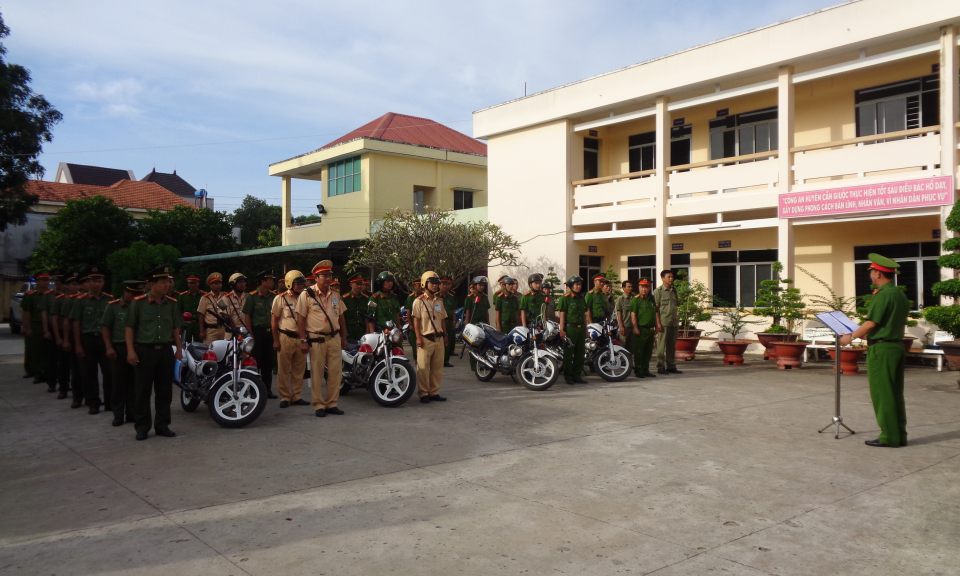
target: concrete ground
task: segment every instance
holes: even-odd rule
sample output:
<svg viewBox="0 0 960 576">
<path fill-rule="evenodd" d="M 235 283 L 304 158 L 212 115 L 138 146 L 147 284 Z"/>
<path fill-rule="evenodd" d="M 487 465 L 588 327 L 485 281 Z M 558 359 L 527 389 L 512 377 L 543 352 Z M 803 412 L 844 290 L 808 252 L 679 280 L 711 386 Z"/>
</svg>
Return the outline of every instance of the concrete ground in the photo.
<svg viewBox="0 0 960 576">
<path fill-rule="evenodd" d="M 108 413 L 92 416 L 21 378 L 21 357 L 0 355 L 0 574 L 326 575 L 413 574 L 489 574 L 827 575 L 960 574 L 960 397 L 955 374 L 911 366 L 906 373 L 910 447 L 897 449 L 867 448 L 862 442 L 878 435 L 864 376 L 845 377 L 843 416 L 858 434 L 840 439 L 816 432 L 833 414 L 833 376 L 825 362 L 788 373 L 752 357 L 746 367 L 723 367 L 715 356 L 682 365 L 685 374 L 608 384 L 592 376 L 588 385 L 557 384 L 547 392 L 531 392 L 502 377 L 479 384 L 461 361 L 445 374 L 446 403 L 380 409 L 367 394 L 355 391 L 340 400 L 346 415 L 317 419 L 309 407 L 278 408 L 274 400 L 257 423 L 239 431 L 219 428 L 203 409 L 187 415 L 174 403 L 172 428 L 179 436 L 136 442 L 131 424 L 112 429 Z"/>
</svg>

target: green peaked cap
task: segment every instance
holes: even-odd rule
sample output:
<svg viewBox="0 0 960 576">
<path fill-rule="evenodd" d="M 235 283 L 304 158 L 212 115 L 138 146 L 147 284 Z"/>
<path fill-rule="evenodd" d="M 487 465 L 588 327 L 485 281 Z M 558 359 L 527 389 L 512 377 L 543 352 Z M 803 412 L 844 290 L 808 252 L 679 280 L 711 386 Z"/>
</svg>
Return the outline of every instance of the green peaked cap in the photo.
<svg viewBox="0 0 960 576">
<path fill-rule="evenodd" d="M 868 258 L 873 264 L 887 269 L 887 271 L 891 270 L 895 273 L 899 274 L 900 264 L 889 258 L 875 253 L 869 253 Z"/>
</svg>

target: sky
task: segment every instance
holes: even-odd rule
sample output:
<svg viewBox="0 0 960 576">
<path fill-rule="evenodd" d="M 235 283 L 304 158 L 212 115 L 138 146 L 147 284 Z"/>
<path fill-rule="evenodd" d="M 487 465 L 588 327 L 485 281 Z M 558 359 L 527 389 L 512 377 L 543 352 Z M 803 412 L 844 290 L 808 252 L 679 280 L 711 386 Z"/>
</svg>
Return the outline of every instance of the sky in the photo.
<svg viewBox="0 0 960 576">
<path fill-rule="evenodd" d="M 41 157 L 46 180 L 54 179 L 59 161 L 129 169 L 140 179 L 152 170 L 176 172 L 196 188 L 205 188 L 219 210 L 233 211 L 248 194 L 279 204 L 281 179 L 268 176 L 268 164 L 309 152 L 386 113 L 393 112 L 429 118 L 471 136 L 473 111 L 523 96 L 548 89 L 836 4 L 839 0 L 617 1 L 528 0 L 472 2 L 375 0 L 371 2 L 204 0 L 93 0 L 89 1 L 15 0 L 0 7 L 11 35 L 4 40 L 8 61 L 25 66 L 32 73 L 32 88 L 46 97 L 64 116 Z M 319 182 L 293 181 L 293 215 L 314 213 L 320 200 Z"/>
</svg>

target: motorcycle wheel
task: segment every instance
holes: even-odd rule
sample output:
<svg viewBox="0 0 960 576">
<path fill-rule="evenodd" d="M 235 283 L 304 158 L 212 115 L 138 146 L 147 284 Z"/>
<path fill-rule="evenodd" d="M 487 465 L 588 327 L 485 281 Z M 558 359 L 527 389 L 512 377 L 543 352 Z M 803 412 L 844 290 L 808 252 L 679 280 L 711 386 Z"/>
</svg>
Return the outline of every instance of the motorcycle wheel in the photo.
<svg viewBox="0 0 960 576">
<path fill-rule="evenodd" d="M 543 356 L 539 358 L 540 371 L 538 371 L 532 354 L 529 354 L 521 360 L 514 373 L 516 378 L 529 390 L 540 391 L 549 389 L 557 380 L 560 372 L 560 368 L 555 359 L 551 356 Z"/>
<path fill-rule="evenodd" d="M 597 374 L 603 379 L 610 382 L 616 382 L 623 381 L 632 372 L 633 366 L 633 359 L 626 351 L 622 350 L 613 351 L 609 348 L 596 356 L 592 364 L 592 371 Z"/>
<path fill-rule="evenodd" d="M 233 398 L 231 380 L 227 378 L 222 379 L 218 384 L 214 384 L 210 392 L 208 403 L 209 414 L 220 425 L 226 428 L 238 428 L 246 426 L 256 420 L 262 414 L 267 402 L 266 388 L 260 377 L 245 373 L 241 373 L 238 385 L 238 396 L 236 400 Z"/>
<path fill-rule="evenodd" d="M 409 361 L 396 359 L 391 362 L 393 369 L 394 384 L 391 384 L 386 364 L 380 365 L 374 372 L 370 389 L 371 394 L 377 403 L 385 407 L 397 407 L 406 402 L 413 394 L 417 387 L 417 375 Z"/>
<path fill-rule="evenodd" d="M 180 400 L 181 406 L 184 411 L 190 413 L 195 411 L 201 402 L 201 399 L 186 391 L 181 389 Z"/>
<path fill-rule="evenodd" d="M 475 365 L 474 371 L 477 379 L 482 382 L 488 382 L 496 375 L 496 371 L 489 368 L 480 362 L 475 360 L 474 359 Z"/>
</svg>

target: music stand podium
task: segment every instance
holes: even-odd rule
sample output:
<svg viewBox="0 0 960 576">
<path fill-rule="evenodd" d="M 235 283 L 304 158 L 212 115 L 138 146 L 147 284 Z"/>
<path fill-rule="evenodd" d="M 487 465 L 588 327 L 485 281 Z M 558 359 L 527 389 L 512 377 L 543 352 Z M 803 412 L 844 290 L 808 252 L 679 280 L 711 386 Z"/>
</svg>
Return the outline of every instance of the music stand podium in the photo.
<svg viewBox="0 0 960 576">
<path fill-rule="evenodd" d="M 836 426 L 835 439 L 840 439 L 839 435 L 841 426 L 852 434 L 856 432 L 845 424 L 841 415 L 841 348 L 840 339 L 842 335 L 850 334 L 858 328 L 846 315 L 839 311 L 815 314 L 816 317 L 835 333 L 835 414 L 830 424 L 819 430 L 820 434 L 832 426 Z"/>
</svg>

